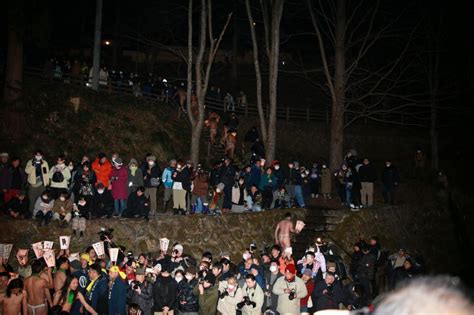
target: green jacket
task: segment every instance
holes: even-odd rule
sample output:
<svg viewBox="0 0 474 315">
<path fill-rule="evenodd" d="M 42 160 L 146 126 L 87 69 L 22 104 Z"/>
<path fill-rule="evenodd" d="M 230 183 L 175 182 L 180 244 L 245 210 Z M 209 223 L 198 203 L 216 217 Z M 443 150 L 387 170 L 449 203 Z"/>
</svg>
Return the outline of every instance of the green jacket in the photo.
<svg viewBox="0 0 474 315">
<path fill-rule="evenodd" d="M 204 290 L 204 294 L 201 295 L 199 292 L 199 287 L 198 285 L 194 288 L 193 292 L 194 294 L 199 296 L 199 315 L 215 315 L 217 312 L 217 305 L 219 292 L 218 290 L 218 286 L 216 285 Z"/>
</svg>

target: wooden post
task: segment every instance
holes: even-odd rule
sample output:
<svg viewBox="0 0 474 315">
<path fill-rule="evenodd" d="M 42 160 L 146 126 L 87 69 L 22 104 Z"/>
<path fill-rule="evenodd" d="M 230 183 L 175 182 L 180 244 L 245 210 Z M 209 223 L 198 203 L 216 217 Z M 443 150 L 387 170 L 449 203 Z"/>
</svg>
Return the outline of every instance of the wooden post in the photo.
<svg viewBox="0 0 474 315">
<path fill-rule="evenodd" d="M 289 108 L 287 105 L 286 110 L 286 120 L 289 121 L 289 116 L 290 110 L 289 112 Z"/>
<path fill-rule="evenodd" d="M 309 123 L 309 107 L 307 107 L 306 110 L 306 119 Z"/>
</svg>

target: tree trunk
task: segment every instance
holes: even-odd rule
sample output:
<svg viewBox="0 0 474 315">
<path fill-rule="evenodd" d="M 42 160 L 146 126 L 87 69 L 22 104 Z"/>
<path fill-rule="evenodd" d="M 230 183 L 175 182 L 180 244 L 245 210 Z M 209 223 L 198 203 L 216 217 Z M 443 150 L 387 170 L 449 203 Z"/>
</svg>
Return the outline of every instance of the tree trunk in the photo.
<svg viewBox="0 0 474 315">
<path fill-rule="evenodd" d="M 338 0 L 337 5 L 335 37 L 335 64 L 334 87 L 334 96 L 331 108 L 330 146 L 330 165 L 331 169 L 339 169 L 343 156 L 344 121 L 345 101 L 345 39 L 346 17 L 346 0 Z"/>
<path fill-rule="evenodd" d="M 246 0 L 246 8 L 249 21 L 250 28 L 252 41 L 253 51 L 254 64 L 256 77 L 256 92 L 258 115 L 259 113 L 260 126 L 262 137 L 263 143 L 266 143 L 267 139 L 267 132 L 266 121 L 262 101 L 262 80 L 259 61 L 259 57 L 258 46 L 254 24 L 254 20 L 252 14 L 250 5 L 249 0 Z"/>
<path fill-rule="evenodd" d="M 14 102 L 21 97 L 23 77 L 23 39 L 24 33 L 22 7 L 22 2 L 20 2 L 11 9 L 9 10 L 8 19 L 8 40 L 7 57 L 5 73 L 5 81 L 3 98 L 6 103 Z"/>
<path fill-rule="evenodd" d="M 266 159 L 268 165 L 275 159 L 276 137 L 276 124 L 277 102 L 277 90 L 278 80 L 279 58 L 280 36 L 280 25 L 283 8 L 284 0 L 277 0 L 273 2 L 271 21 L 271 34 L 270 32 L 271 43 L 269 63 L 269 110 L 267 140 L 265 143 Z"/>
<path fill-rule="evenodd" d="M 93 61 L 93 68 L 92 85 L 92 89 L 97 91 L 99 87 L 100 60 L 101 48 L 101 36 L 102 14 L 102 0 L 96 0 L 96 9 L 95 32 L 94 44 Z"/>
</svg>

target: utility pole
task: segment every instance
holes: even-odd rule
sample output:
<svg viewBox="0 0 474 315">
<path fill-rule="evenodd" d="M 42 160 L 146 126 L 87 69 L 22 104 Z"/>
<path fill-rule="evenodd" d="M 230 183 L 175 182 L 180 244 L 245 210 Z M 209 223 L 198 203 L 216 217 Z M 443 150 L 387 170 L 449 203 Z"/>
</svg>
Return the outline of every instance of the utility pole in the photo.
<svg viewBox="0 0 474 315">
<path fill-rule="evenodd" d="M 100 60 L 101 38 L 101 33 L 102 11 L 102 0 L 96 0 L 96 10 L 95 33 L 94 44 L 93 61 L 92 84 L 92 88 L 96 91 L 98 90 L 99 84 Z"/>
</svg>

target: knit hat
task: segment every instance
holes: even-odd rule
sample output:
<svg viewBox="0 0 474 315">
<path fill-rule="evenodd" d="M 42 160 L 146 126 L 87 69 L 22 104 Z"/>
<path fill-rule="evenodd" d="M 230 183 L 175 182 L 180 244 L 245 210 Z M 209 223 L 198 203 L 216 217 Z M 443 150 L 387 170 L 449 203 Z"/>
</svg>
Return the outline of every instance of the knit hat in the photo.
<svg viewBox="0 0 474 315">
<path fill-rule="evenodd" d="M 311 277 L 313 276 L 312 270 L 310 269 L 305 269 L 302 275 L 305 275 Z"/>
<path fill-rule="evenodd" d="M 6 152 L 2 152 L 1 154 L 0 152 L 0 157 L 9 157 L 9 154 Z"/>
<path fill-rule="evenodd" d="M 129 165 L 136 164 L 134 165 L 138 165 L 138 163 L 136 159 L 134 158 L 132 158 L 129 163 Z"/>
<path fill-rule="evenodd" d="M 151 155 L 147 157 L 147 161 L 152 161 L 156 162 L 156 156 L 152 155 Z"/>
<path fill-rule="evenodd" d="M 294 264 L 290 264 L 286 266 L 285 271 L 285 272 L 289 272 L 294 275 L 296 274 L 296 269 Z"/>
</svg>

